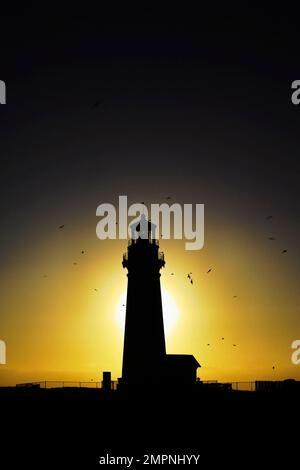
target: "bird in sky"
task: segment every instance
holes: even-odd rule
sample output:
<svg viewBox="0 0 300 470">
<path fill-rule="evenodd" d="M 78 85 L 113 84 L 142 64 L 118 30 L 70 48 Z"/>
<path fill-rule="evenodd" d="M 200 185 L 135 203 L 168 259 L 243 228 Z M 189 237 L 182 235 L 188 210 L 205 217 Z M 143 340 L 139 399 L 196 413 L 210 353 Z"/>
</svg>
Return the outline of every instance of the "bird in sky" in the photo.
<svg viewBox="0 0 300 470">
<path fill-rule="evenodd" d="M 282 249 L 282 254 L 287 253 L 287 250 L 285 248 L 283 251 Z"/>
<path fill-rule="evenodd" d="M 274 237 L 268 237 L 268 239 L 272 241 L 276 240 L 276 238 Z"/>
<path fill-rule="evenodd" d="M 223 340 L 224 340 L 224 337 L 220 338 Z"/>
<path fill-rule="evenodd" d="M 273 371 L 275 368 L 275 366 L 272 366 Z"/>
<path fill-rule="evenodd" d="M 96 288 L 94 288 L 94 291 L 98 292 L 98 289 Z"/>
<path fill-rule="evenodd" d="M 236 344 L 233 344 L 233 347 L 236 347 Z"/>
<path fill-rule="evenodd" d="M 61 225 L 57 228 L 62 229 L 66 226 L 63 224 Z"/>
<path fill-rule="evenodd" d="M 171 272 L 173 273 L 169 273 L 172 275 L 174 275 L 174 272 Z"/>
<path fill-rule="evenodd" d="M 208 343 L 207 346 L 210 346 L 210 343 Z"/>
<path fill-rule="evenodd" d="M 81 254 L 84 254 L 86 252 L 83 250 L 82 249 Z"/>
<path fill-rule="evenodd" d="M 97 100 L 94 104 L 93 103 L 92 109 L 98 108 L 99 106 L 104 104 L 104 101 Z"/>
<path fill-rule="evenodd" d="M 235 295 L 234 294 L 233 298 L 237 298 L 239 296 Z"/>
<path fill-rule="evenodd" d="M 190 282 L 193 286 L 193 279 L 190 279 Z"/>
<path fill-rule="evenodd" d="M 192 272 L 191 272 L 187 274 L 187 276 L 190 280 L 191 278 L 191 276 Z"/>
<path fill-rule="evenodd" d="M 49 275 L 45 274 L 44 273 L 43 278 L 47 278 L 48 276 Z"/>
<path fill-rule="evenodd" d="M 168 196 L 164 199 L 169 200 L 173 199 L 169 196 Z"/>
<path fill-rule="evenodd" d="M 77 265 L 78 263 L 77 262 L 73 262 L 73 265 Z"/>
<path fill-rule="evenodd" d="M 212 270 L 212 268 L 210 268 L 207 272 L 207 274 L 211 272 Z"/>
<path fill-rule="evenodd" d="M 272 215 L 268 215 L 266 218 L 268 220 L 270 220 L 274 217 Z"/>
</svg>

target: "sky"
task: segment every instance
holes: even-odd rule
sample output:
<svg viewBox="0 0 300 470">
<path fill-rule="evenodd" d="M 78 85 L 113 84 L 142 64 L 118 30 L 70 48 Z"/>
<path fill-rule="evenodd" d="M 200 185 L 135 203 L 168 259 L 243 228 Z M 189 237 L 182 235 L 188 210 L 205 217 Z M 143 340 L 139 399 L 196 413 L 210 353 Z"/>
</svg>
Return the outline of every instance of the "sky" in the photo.
<svg viewBox="0 0 300 470">
<path fill-rule="evenodd" d="M 205 204 L 205 245 L 201 251 L 185 251 L 184 241 L 160 240 L 160 249 L 165 253 L 166 267 L 162 270 L 161 283 L 178 310 L 177 318 L 166 338 L 168 352 L 193 354 L 202 366 L 197 374 L 204 380 L 242 380 L 300 378 L 300 367 L 291 363 L 291 343 L 300 336 L 299 301 L 299 141 L 300 108 L 291 103 L 291 82 L 300 78 L 297 48 L 299 36 L 294 19 L 282 15 L 279 20 L 263 10 L 246 12 L 238 20 L 229 15 L 212 19 L 205 16 L 118 16 L 71 14 L 67 18 L 46 10 L 38 16 L 29 8 L 27 12 L 7 13 L 1 35 L 0 79 L 6 82 L 8 104 L 0 106 L 1 217 L 0 248 L 0 337 L 7 345 L 7 365 L 0 365 L 0 385 L 36 380 L 100 380 L 102 370 L 110 370 L 115 379 L 121 375 L 123 333 L 118 317 L 127 279 L 121 263 L 127 240 L 100 241 L 96 236 L 96 207 L 103 202 L 117 204 L 119 195 L 127 195 L 129 202 L 161 203 L 168 195 L 177 203 Z M 193 285 L 186 279 L 189 272 L 193 273 Z"/>
</svg>

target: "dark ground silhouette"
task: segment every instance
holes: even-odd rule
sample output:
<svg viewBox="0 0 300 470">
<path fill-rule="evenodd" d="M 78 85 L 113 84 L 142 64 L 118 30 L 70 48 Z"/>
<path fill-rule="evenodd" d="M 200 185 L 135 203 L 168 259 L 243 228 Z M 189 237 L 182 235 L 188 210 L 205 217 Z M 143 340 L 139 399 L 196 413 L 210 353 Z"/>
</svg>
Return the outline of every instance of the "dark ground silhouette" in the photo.
<svg viewBox="0 0 300 470">
<path fill-rule="evenodd" d="M 54 468 L 73 468 L 76 464 L 86 468 L 98 468 L 98 458 L 108 453 L 112 455 L 141 457 L 148 453 L 181 454 L 201 454 L 200 465 L 205 469 L 207 465 L 230 464 L 236 469 L 251 464 L 261 467 L 282 458 L 287 462 L 296 456 L 298 435 L 291 423 L 299 423 L 299 393 L 269 393 L 189 390 L 184 392 L 176 389 L 169 392 L 161 390 L 153 393 L 140 390 L 130 393 L 116 391 L 104 394 L 102 390 L 84 389 L 0 389 L 1 419 L 1 460 L 8 459 L 10 466 L 0 468 L 15 468 L 22 463 L 22 468 L 44 468 L 50 464 Z M 133 468 L 139 468 L 137 463 Z"/>
</svg>

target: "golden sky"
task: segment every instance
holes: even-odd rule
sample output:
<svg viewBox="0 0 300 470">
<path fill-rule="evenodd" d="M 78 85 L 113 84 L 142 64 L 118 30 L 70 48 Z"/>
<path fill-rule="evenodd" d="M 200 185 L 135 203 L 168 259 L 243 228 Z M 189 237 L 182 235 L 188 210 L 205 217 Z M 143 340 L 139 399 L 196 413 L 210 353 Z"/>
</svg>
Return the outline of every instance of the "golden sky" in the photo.
<svg viewBox="0 0 300 470">
<path fill-rule="evenodd" d="M 193 354 L 203 367 L 197 373 L 203 380 L 236 381 L 267 379 L 300 378 L 300 367 L 291 363 L 291 344 L 297 337 L 300 321 L 294 306 L 299 305 L 299 295 L 296 277 L 291 276 L 297 261 L 282 255 L 274 255 L 273 246 L 258 234 L 240 230 L 208 226 L 204 249 L 198 252 L 184 251 L 184 241 L 160 241 L 160 249 L 165 252 L 166 266 L 162 269 L 161 284 L 177 307 L 179 316 L 166 338 L 167 352 Z M 114 379 L 121 375 L 123 332 L 118 319 L 118 305 L 126 290 L 126 270 L 121 266 L 122 256 L 127 247 L 126 240 L 101 241 L 81 227 L 72 231 L 67 227 L 55 231 L 35 244 L 34 252 L 26 246 L 16 252 L 8 267 L 1 275 L 1 338 L 7 345 L 7 364 L 0 367 L 0 385 L 12 384 L 28 381 L 57 380 L 101 380 L 102 370 L 110 370 Z M 194 285 L 190 284 L 186 275 L 192 271 Z"/>
</svg>

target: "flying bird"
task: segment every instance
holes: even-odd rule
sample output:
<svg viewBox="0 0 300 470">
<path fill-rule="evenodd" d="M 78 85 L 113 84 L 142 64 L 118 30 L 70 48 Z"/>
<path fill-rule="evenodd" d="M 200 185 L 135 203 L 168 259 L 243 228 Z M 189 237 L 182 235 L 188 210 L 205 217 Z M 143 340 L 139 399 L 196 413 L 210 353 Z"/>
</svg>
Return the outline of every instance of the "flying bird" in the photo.
<svg viewBox="0 0 300 470">
<path fill-rule="evenodd" d="M 266 217 L 267 220 L 271 220 L 273 217 L 274 216 L 270 215 Z"/>
<path fill-rule="evenodd" d="M 73 262 L 73 265 L 77 265 L 77 262 Z"/>
<path fill-rule="evenodd" d="M 268 239 L 272 241 L 277 239 L 274 237 L 268 237 Z"/>
<path fill-rule="evenodd" d="M 63 224 L 61 225 L 57 228 L 62 229 L 66 226 Z"/>
<path fill-rule="evenodd" d="M 193 286 L 193 279 L 190 279 L 190 282 Z"/>
<path fill-rule="evenodd" d="M 98 108 L 99 106 L 104 104 L 104 101 L 100 101 L 98 100 L 93 104 L 92 109 Z"/>
<path fill-rule="evenodd" d="M 210 268 L 207 272 L 207 274 L 211 272 L 212 270 L 212 268 Z"/>
<path fill-rule="evenodd" d="M 287 253 L 287 250 L 285 248 L 283 251 L 282 249 L 282 254 Z"/>
<path fill-rule="evenodd" d="M 94 288 L 95 289 L 93 290 L 98 292 L 98 289 Z"/>
<path fill-rule="evenodd" d="M 272 366 L 273 371 L 275 368 L 275 366 Z"/>
<path fill-rule="evenodd" d="M 224 337 L 220 338 L 223 340 L 224 340 Z"/>
<path fill-rule="evenodd" d="M 239 296 L 235 295 L 234 294 L 233 298 L 237 298 Z"/>
<path fill-rule="evenodd" d="M 49 275 L 45 274 L 44 273 L 43 278 L 47 278 L 48 276 Z"/>
<path fill-rule="evenodd" d="M 164 199 L 169 200 L 173 199 L 169 196 L 168 196 Z"/>
<path fill-rule="evenodd" d="M 83 250 L 82 249 L 81 254 L 84 254 L 86 252 Z"/>
<path fill-rule="evenodd" d="M 233 347 L 236 347 L 236 344 L 233 344 Z"/>
<path fill-rule="evenodd" d="M 173 273 L 169 273 L 172 275 L 174 275 L 174 272 L 171 272 Z"/>
<path fill-rule="evenodd" d="M 187 276 L 190 280 L 191 278 L 191 276 L 192 272 L 191 272 L 190 273 L 189 272 Z"/>
<path fill-rule="evenodd" d="M 207 346 L 210 346 L 210 343 L 208 343 Z"/>
</svg>

